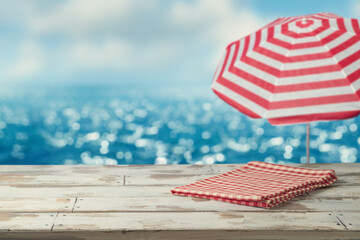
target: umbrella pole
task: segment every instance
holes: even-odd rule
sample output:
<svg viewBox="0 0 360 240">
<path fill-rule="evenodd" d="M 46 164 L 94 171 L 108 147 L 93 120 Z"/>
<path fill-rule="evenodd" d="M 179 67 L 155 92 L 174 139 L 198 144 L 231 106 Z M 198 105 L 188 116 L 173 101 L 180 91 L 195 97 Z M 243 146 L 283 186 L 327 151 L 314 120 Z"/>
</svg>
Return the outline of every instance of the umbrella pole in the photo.
<svg viewBox="0 0 360 240">
<path fill-rule="evenodd" d="M 307 129 L 306 142 L 307 140 L 306 145 L 306 151 L 307 161 L 308 165 L 310 163 L 309 160 L 310 150 L 309 146 L 310 138 L 310 125 L 311 124 L 307 123 Z"/>
</svg>

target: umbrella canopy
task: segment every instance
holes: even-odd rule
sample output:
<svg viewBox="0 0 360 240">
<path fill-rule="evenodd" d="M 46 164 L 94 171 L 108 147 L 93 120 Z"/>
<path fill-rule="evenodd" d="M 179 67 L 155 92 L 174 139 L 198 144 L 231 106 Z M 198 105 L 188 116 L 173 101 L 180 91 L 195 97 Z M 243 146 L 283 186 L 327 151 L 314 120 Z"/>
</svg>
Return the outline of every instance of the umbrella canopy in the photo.
<svg viewBox="0 0 360 240">
<path fill-rule="evenodd" d="M 328 13 L 321 13 L 294 17 L 280 18 L 257 31 L 228 45 L 215 74 L 212 84 L 213 91 L 222 99 L 243 113 L 253 118 L 265 118 L 272 124 L 285 124 L 302 123 L 321 120 L 337 120 L 349 118 L 356 116 L 360 113 L 360 29 L 358 20 L 344 18 Z"/>
</svg>

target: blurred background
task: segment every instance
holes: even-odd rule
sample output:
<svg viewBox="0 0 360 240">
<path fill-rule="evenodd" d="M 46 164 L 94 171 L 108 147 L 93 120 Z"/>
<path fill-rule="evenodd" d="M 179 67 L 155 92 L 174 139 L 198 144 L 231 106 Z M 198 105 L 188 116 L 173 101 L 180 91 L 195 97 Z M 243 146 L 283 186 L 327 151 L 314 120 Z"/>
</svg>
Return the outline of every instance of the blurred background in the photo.
<svg viewBox="0 0 360 240">
<path fill-rule="evenodd" d="M 305 125 L 283 126 L 271 126 L 266 120 L 253 120 L 236 111 L 216 97 L 210 89 L 210 83 L 223 50 L 228 43 L 248 34 L 279 17 L 324 12 L 330 12 L 345 17 L 360 18 L 360 1 L 316 0 L 287 1 L 283 0 L 251 0 L 246 1 L 214 0 L 106 0 L 38 1 L 0 0 L 0 84 L 0 164 L 188 164 L 243 163 L 254 160 L 279 163 L 296 163 L 305 162 Z M 360 162 L 360 138 L 359 133 L 360 117 L 343 121 L 312 123 L 310 162 Z"/>
</svg>

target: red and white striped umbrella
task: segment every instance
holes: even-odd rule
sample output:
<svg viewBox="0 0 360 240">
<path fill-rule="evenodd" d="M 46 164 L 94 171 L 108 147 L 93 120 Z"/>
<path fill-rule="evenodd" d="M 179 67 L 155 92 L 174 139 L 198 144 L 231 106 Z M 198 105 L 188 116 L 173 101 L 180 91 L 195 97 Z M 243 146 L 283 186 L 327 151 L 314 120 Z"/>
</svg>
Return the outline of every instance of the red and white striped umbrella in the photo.
<svg viewBox="0 0 360 240">
<path fill-rule="evenodd" d="M 333 14 L 321 13 L 294 17 L 280 18 L 257 31 L 228 45 L 215 74 L 212 84 L 213 91 L 222 99 L 243 113 L 254 118 L 265 118 L 272 124 L 283 124 L 302 123 L 321 120 L 336 120 L 350 118 L 356 116 L 360 113 L 360 29 L 358 20 L 343 18 Z"/>
</svg>

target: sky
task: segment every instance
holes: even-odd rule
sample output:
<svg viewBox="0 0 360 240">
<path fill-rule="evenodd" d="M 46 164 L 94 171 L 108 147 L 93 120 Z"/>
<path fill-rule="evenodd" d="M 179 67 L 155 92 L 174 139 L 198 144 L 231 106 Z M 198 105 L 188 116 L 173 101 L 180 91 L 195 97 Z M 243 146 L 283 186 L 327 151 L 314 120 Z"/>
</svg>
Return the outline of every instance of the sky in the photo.
<svg viewBox="0 0 360 240">
<path fill-rule="evenodd" d="M 184 86 L 206 86 L 210 84 L 219 60 L 227 44 L 255 31 L 278 17 L 298 15 L 321 12 L 330 12 L 345 17 L 360 18 L 360 1 L 352 0 L 239 0 L 105 0 L 21 0 L 0 0 L 0 81 L 3 86 L 96 86 L 100 85 L 137 87 L 142 86 L 166 86 L 174 88 Z"/>
</svg>

